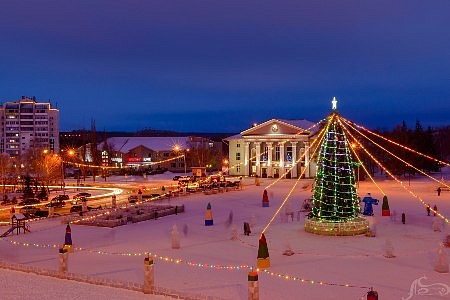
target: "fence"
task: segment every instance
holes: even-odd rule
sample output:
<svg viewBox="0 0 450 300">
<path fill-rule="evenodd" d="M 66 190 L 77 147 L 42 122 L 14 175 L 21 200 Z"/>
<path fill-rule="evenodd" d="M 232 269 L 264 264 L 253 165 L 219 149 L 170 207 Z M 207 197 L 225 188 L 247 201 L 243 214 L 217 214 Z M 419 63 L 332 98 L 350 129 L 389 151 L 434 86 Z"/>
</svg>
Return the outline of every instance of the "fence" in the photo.
<svg viewBox="0 0 450 300">
<path fill-rule="evenodd" d="M 144 284 L 133 282 L 113 280 L 105 278 L 91 276 L 83 274 L 78 274 L 72 273 L 62 274 L 56 270 L 52 270 L 31 266 L 0 261 L 0 268 L 16 271 L 31 273 L 38 275 L 70 280 L 85 283 L 108 287 L 124 289 L 132 291 L 143 292 Z M 217 297 L 200 294 L 187 293 L 161 287 L 154 286 L 151 294 L 167 296 L 175 299 L 198 300 L 224 300 L 226 299 Z"/>
</svg>

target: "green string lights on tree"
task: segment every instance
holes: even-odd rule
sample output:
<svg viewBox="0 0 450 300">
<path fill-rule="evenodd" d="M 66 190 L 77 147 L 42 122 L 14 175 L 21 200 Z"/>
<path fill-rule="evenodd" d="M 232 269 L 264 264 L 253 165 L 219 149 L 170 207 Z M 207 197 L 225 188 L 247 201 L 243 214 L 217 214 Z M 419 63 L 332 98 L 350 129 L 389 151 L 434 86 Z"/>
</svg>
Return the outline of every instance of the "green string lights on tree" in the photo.
<svg viewBox="0 0 450 300">
<path fill-rule="evenodd" d="M 319 221 L 334 222 L 343 222 L 356 219 L 360 211 L 359 202 L 356 190 L 355 182 L 355 162 L 353 161 L 349 147 L 349 143 L 343 129 L 338 121 L 339 115 L 337 112 L 333 112 L 328 119 L 328 129 L 323 140 L 318 157 L 313 198 L 313 205 L 310 217 Z"/>
</svg>

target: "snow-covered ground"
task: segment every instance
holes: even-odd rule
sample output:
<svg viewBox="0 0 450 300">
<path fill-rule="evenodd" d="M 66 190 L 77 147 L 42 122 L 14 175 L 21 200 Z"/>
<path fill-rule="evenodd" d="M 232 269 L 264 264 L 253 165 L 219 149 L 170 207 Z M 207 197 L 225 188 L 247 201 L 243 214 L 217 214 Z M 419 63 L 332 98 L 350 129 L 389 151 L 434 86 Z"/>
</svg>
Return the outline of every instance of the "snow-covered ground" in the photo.
<svg viewBox="0 0 450 300">
<path fill-rule="evenodd" d="M 262 208 L 261 201 L 263 190 L 274 179 L 261 179 L 261 186 L 255 186 L 253 178 L 245 178 L 244 190 L 209 195 L 199 194 L 163 200 L 163 204 L 184 204 L 186 209 L 184 213 L 114 228 L 106 228 L 71 225 L 74 246 L 80 249 L 69 255 L 69 272 L 119 281 L 143 283 L 144 273 L 143 256 L 139 255 L 147 251 L 159 256 L 155 260 L 155 285 L 184 293 L 209 295 L 224 299 L 247 299 L 247 268 L 237 266 L 255 266 L 260 233 L 291 189 L 296 180 L 281 180 L 269 189 L 270 208 Z M 295 213 L 293 222 L 278 215 L 265 233 L 270 254 L 271 266 L 268 272 L 259 272 L 260 299 L 361 299 L 372 286 L 379 294 L 379 299 L 450 299 L 450 292 L 441 296 L 435 288 L 450 288 L 450 273 L 438 273 L 432 270 L 438 245 L 450 232 L 447 224 L 440 232 L 432 230 L 433 216 L 428 216 L 422 204 L 396 182 L 381 178 L 377 181 L 388 197 L 391 211 L 396 217 L 381 217 L 381 204 L 373 207 L 378 223 L 376 236 L 334 237 L 314 235 L 303 231 L 304 212 L 300 214 L 300 221 Z M 2 299 L 92 299 L 162 299 L 142 293 L 2 269 L 0 273 L 0 291 Z M 66 224 L 61 223 L 61 217 L 30 223 L 32 233 L 0 239 L 0 261 L 4 261 L 54 270 L 58 268 L 57 248 L 42 246 L 61 245 L 64 241 Z M 438 198 L 436 190 L 438 184 L 425 178 L 411 179 L 411 187 L 405 180 L 405 185 L 433 206 L 437 205 L 439 211 L 448 218 L 450 214 L 450 191 L 444 191 Z M 297 211 L 304 199 L 311 197 L 310 184 L 312 180 L 301 180 L 287 204 Z M 370 191 L 374 198 L 382 200 L 382 195 L 372 183 L 362 181 L 358 190 L 361 197 Z M 148 185 L 170 183 L 167 177 L 145 179 L 128 177 L 126 182 Z M 177 226 L 180 236 L 181 249 L 171 249 L 171 235 L 173 224 Z M 206 206 L 211 202 L 214 226 L 204 226 Z M 250 237 L 243 234 L 243 222 L 255 223 Z M 387 242 L 392 244 L 395 258 L 385 258 Z M 429 288 L 428 295 L 413 295 L 420 287 Z M 238 240 L 231 240 L 234 227 L 238 230 Z M 296 253 L 291 256 L 282 255 L 289 247 Z M 406 225 L 401 222 L 401 213 L 406 214 Z M 123 178 L 116 178 L 117 184 L 124 185 Z M 232 211 L 232 225 L 228 223 Z M 424 276 L 421 282 L 414 281 Z M 2 233 L 7 227 L 0 227 Z"/>
</svg>

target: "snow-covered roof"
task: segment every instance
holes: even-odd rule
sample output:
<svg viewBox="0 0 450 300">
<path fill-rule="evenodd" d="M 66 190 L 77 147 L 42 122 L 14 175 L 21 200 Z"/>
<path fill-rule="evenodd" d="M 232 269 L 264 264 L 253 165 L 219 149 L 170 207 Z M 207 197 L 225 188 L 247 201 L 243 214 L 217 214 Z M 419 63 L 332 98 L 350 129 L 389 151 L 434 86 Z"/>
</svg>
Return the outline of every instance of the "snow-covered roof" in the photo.
<svg viewBox="0 0 450 300">
<path fill-rule="evenodd" d="M 119 151 L 123 153 L 129 152 L 130 150 L 142 145 L 143 146 L 152 150 L 159 151 L 172 150 L 177 144 L 181 150 L 188 148 L 189 143 L 191 139 L 190 137 L 112 137 L 107 139 L 107 144 L 115 151 Z M 103 147 L 103 142 L 97 146 L 100 151 Z"/>
<path fill-rule="evenodd" d="M 236 140 L 243 139 L 242 135 L 241 134 L 238 134 L 225 138 L 225 140 Z"/>
<path fill-rule="evenodd" d="M 304 119 L 298 120 L 281 119 L 277 119 L 281 121 L 289 124 L 306 130 L 313 126 L 315 123 Z"/>
<path fill-rule="evenodd" d="M 18 220 L 26 219 L 25 215 L 20 213 L 14 213 L 13 216 Z"/>
</svg>

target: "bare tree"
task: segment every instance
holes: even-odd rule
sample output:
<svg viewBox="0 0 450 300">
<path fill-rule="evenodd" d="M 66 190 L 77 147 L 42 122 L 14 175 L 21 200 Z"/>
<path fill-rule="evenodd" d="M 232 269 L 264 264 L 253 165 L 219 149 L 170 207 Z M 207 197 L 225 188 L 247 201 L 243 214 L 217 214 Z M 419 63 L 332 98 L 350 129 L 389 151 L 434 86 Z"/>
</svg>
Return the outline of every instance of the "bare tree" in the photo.
<svg viewBox="0 0 450 300">
<path fill-rule="evenodd" d="M 12 171 L 12 165 L 13 167 L 12 161 L 9 155 L 5 153 L 0 153 L 0 177 L 2 184 L 2 192 L 4 196 L 6 192 L 6 183 L 9 176 L 11 175 Z"/>
<path fill-rule="evenodd" d="M 40 174 L 42 177 L 42 182 L 48 187 L 53 182 L 62 181 L 63 178 L 62 159 L 59 155 L 55 154 L 45 154 L 41 162 Z"/>
</svg>

